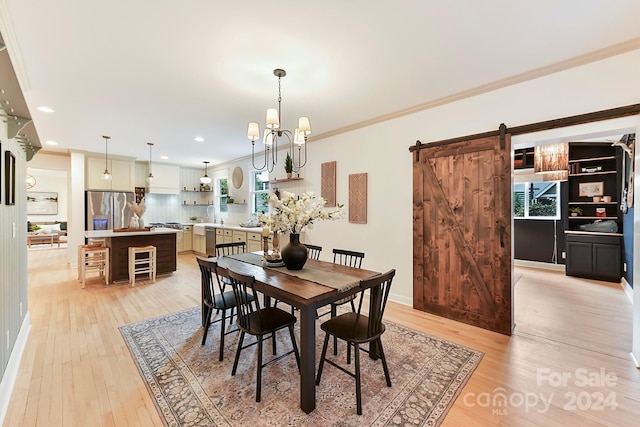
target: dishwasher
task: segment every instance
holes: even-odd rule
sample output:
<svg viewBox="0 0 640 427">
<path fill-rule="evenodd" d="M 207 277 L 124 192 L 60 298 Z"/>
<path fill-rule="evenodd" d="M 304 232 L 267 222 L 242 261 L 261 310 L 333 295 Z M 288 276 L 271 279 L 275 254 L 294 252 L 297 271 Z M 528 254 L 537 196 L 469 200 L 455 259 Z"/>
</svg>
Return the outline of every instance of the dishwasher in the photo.
<svg viewBox="0 0 640 427">
<path fill-rule="evenodd" d="M 216 227 L 205 226 L 206 248 L 206 252 L 208 256 L 216 256 L 216 251 L 215 247 L 216 243 Z"/>
</svg>

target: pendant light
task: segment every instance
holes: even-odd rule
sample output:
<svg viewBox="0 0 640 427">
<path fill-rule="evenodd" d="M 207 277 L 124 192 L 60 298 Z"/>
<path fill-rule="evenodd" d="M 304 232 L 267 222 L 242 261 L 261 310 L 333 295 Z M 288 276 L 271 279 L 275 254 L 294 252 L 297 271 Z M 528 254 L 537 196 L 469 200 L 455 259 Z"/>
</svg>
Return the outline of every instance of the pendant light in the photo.
<svg viewBox="0 0 640 427">
<path fill-rule="evenodd" d="M 203 184 L 207 184 L 211 183 L 212 179 L 213 178 L 208 177 L 207 172 L 207 166 L 209 162 L 210 161 L 203 161 L 203 162 L 205 165 L 205 169 L 204 175 L 200 178 L 200 182 Z"/>
<path fill-rule="evenodd" d="M 105 180 L 111 180 L 112 176 L 108 168 L 107 144 L 110 137 L 111 136 L 102 136 L 105 140 L 105 169 L 102 175 L 102 179 Z"/>
<path fill-rule="evenodd" d="M 568 171 L 568 143 L 564 142 L 565 143 L 549 144 L 534 147 L 534 173 L 544 174 L 563 171 Z"/>
<path fill-rule="evenodd" d="M 150 142 L 146 142 L 149 147 L 149 173 L 146 179 L 147 184 L 151 184 L 154 178 L 153 174 L 152 173 L 152 159 L 151 155 L 152 147 L 154 144 Z"/>
</svg>

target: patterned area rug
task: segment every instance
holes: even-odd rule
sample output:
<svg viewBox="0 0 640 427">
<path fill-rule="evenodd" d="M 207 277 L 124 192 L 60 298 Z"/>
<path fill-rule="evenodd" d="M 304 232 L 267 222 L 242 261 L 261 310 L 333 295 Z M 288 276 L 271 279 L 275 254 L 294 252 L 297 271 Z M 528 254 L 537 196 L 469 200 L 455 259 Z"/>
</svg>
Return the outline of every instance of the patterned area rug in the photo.
<svg viewBox="0 0 640 427">
<path fill-rule="evenodd" d="M 299 407 L 299 377 L 294 356 L 289 356 L 263 369 L 262 402 L 255 403 L 256 346 L 243 350 L 236 376 L 230 376 L 239 333 L 226 334 L 224 362 L 218 362 L 219 322 L 211 325 L 205 346 L 201 346 L 202 332 L 200 307 L 121 327 L 121 331 L 163 419 L 168 426 L 280 426 L 352 426 L 421 425 L 436 426 L 441 422 L 482 358 L 483 353 L 386 321 L 387 328 L 382 338 L 391 376 L 392 387 L 386 387 L 381 361 L 370 360 L 366 353 L 361 353 L 363 415 L 357 416 L 355 408 L 355 380 L 326 363 L 322 380 L 316 391 L 316 409 L 308 416 Z M 292 349 L 285 329 L 277 334 L 278 353 Z M 324 334 L 317 326 L 317 356 L 319 360 Z M 344 365 L 346 350 L 345 343 L 339 343 L 338 361 Z M 266 341 L 263 360 L 271 360 L 271 343 Z M 245 344 L 253 338 L 246 336 Z"/>
</svg>

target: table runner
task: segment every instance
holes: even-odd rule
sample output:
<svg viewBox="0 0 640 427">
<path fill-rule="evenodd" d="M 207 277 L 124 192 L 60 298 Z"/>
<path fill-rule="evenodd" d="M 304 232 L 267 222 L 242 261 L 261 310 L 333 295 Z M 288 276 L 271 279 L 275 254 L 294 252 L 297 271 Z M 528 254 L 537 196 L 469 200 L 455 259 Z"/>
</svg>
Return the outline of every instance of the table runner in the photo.
<svg viewBox="0 0 640 427">
<path fill-rule="evenodd" d="M 345 292 L 359 285 L 360 278 L 343 273 L 326 271 L 322 269 L 306 265 L 300 270 L 289 270 L 284 267 L 271 267 L 267 265 L 263 265 L 262 256 L 255 253 L 241 253 L 243 254 L 230 255 L 226 257 L 266 268 L 274 269 L 282 273 L 297 277 L 309 281 L 338 290 L 340 292 Z"/>
</svg>

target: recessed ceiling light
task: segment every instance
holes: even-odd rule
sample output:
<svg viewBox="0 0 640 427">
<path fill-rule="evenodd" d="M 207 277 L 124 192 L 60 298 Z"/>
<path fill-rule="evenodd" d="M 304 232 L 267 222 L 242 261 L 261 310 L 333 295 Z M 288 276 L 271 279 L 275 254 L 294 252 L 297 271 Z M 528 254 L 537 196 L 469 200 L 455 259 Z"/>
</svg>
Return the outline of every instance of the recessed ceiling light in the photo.
<svg viewBox="0 0 640 427">
<path fill-rule="evenodd" d="M 46 106 L 41 106 L 37 107 L 37 110 L 48 113 L 52 113 L 55 111 L 51 108 Z"/>
<path fill-rule="evenodd" d="M 160 159 L 166 160 L 170 157 L 167 157 L 169 156 L 163 155 L 159 157 L 162 158 Z"/>
<path fill-rule="evenodd" d="M 55 146 L 59 144 L 55 141 L 51 140 L 44 142 L 48 145 L 53 146 Z"/>
<path fill-rule="evenodd" d="M 199 136 L 197 137 L 196 137 L 193 139 L 197 142 L 203 142 L 204 140 L 204 138 Z"/>
</svg>

